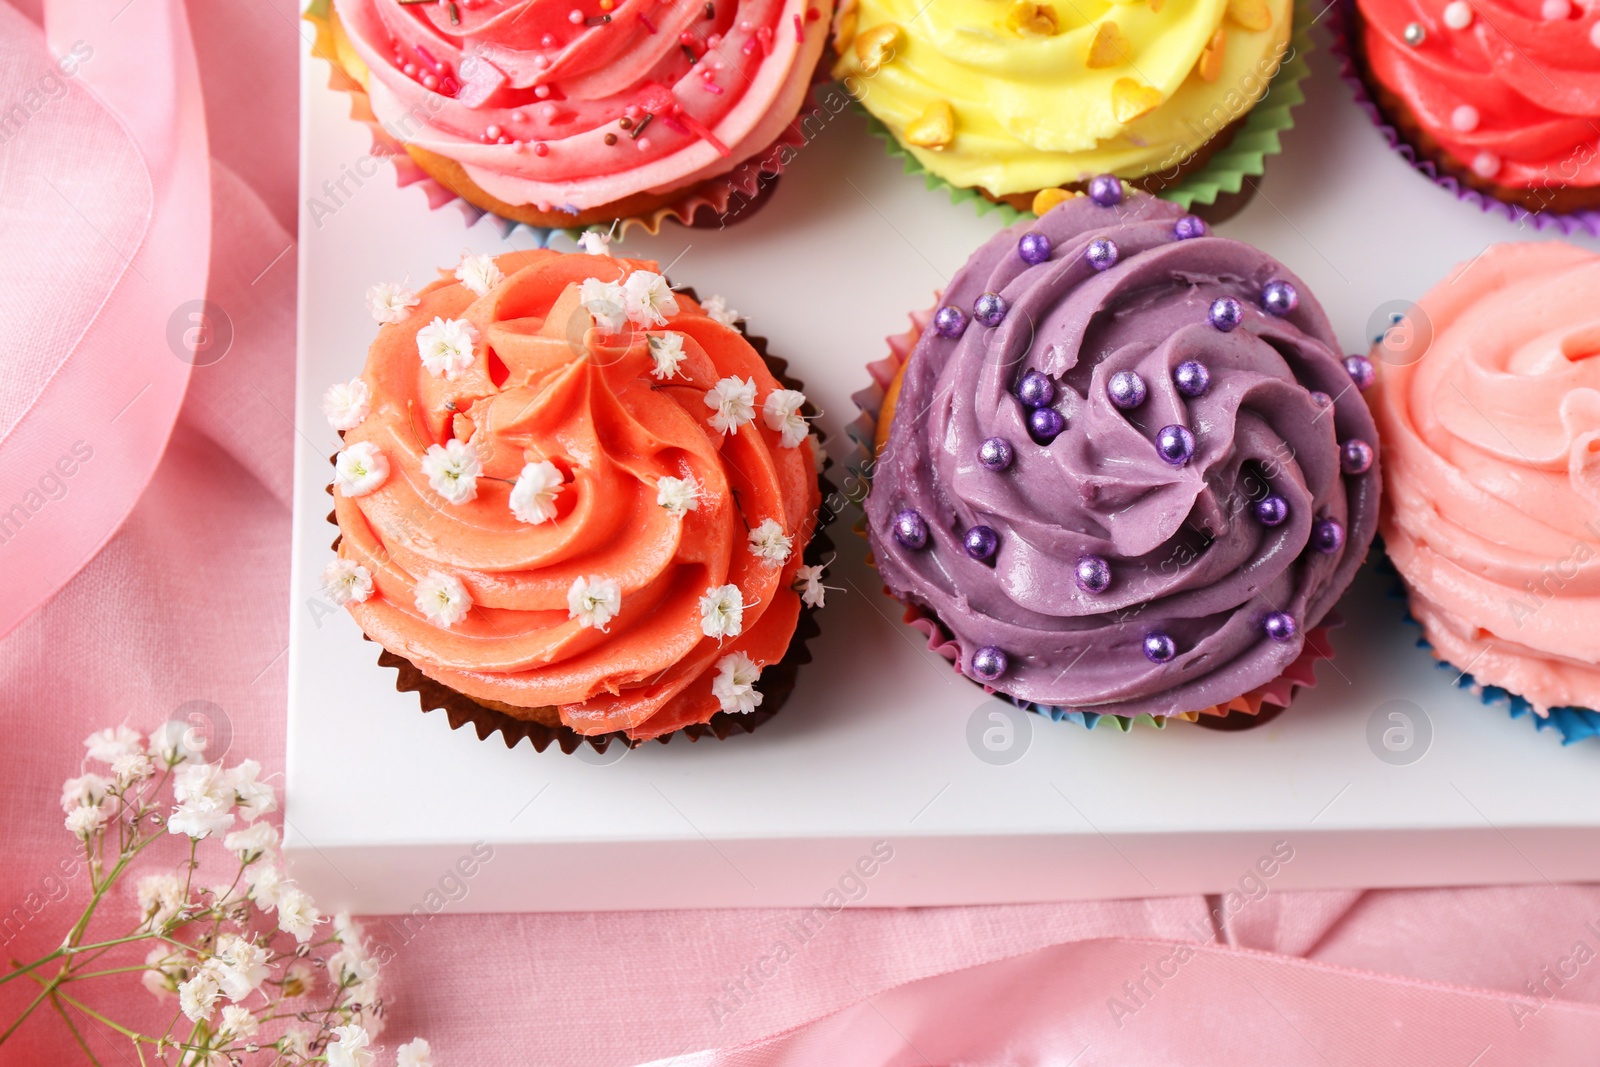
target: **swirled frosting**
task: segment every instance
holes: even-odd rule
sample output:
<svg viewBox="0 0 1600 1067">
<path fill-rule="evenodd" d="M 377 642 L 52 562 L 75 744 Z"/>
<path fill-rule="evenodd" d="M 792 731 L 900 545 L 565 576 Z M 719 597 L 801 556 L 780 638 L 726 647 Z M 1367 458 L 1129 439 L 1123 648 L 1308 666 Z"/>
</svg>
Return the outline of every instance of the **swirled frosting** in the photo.
<svg viewBox="0 0 1600 1067">
<path fill-rule="evenodd" d="M 862 0 L 855 7 L 847 0 L 842 8 L 834 74 L 928 171 L 955 185 L 1005 195 L 1071 184 L 1108 171 L 1129 178 L 1171 171 L 1260 100 L 1288 47 L 1293 0 L 1159 0 L 1079 5 L 1028 0 Z"/>
<path fill-rule="evenodd" d="M 786 437 L 761 418 L 763 402 L 781 387 L 746 339 L 682 294 L 657 324 L 606 330 L 586 306 L 586 282 L 614 283 L 656 266 L 644 261 L 538 251 L 500 256 L 495 264 L 507 275 L 480 295 L 449 277 L 417 293 L 419 303 L 380 329 L 362 374 L 371 408 L 344 436 L 344 453 L 369 444 L 387 459 L 388 476 L 369 492 L 334 491 L 342 557 L 369 570 L 375 593 L 348 606 L 365 634 L 455 691 L 513 709 L 557 709 L 561 723 L 585 735 L 619 731 L 644 739 L 707 720 L 725 705 L 713 687 L 722 664 L 741 652 L 757 669 L 782 658 L 795 630 L 801 602 L 790 587 L 814 527 L 819 500 L 811 443 L 803 433 Z M 435 459 L 449 442 L 463 442 L 481 467 L 474 496 L 457 504 L 442 493 Z M 469 325 L 470 354 L 439 373 L 419 356 L 419 332 Z M 731 377 L 752 384 L 730 430 L 713 426 L 706 396 Z M 742 604 L 742 624 L 710 637 L 702 597 L 730 586 Z M 553 469 L 542 511 L 516 499 L 515 486 L 525 471 Z M 471 605 L 457 618 L 424 609 L 434 591 L 457 580 Z M 618 597 L 599 616 L 587 611 L 584 589 L 604 604 L 608 588 Z M 665 341 L 670 375 L 651 353 Z M 759 546 L 752 530 L 782 532 Z M 691 505 L 683 491 L 690 480 L 698 494 Z"/>
<path fill-rule="evenodd" d="M 464 0 L 406 3 L 395 0 L 333 0 L 341 23 L 370 74 L 367 86 L 374 114 L 391 133 L 406 143 L 457 161 L 480 187 L 503 202 L 549 210 L 598 208 L 640 193 L 667 193 L 725 174 L 771 145 L 799 110 L 824 45 L 832 0 L 545 0 Z"/>
<path fill-rule="evenodd" d="M 1528 699 L 1542 714 L 1552 707 L 1600 708 L 1600 256 L 1563 243 L 1494 245 L 1421 299 L 1412 315 L 1433 336 L 1418 360 L 1385 367 L 1373 402 L 1385 450 L 1387 492 L 1381 525 L 1385 546 L 1409 588 L 1411 609 L 1438 655 L 1486 685 L 1501 686 Z"/>
<path fill-rule="evenodd" d="M 1481 178 L 1512 188 L 1600 185 L 1600 149 L 1596 148 L 1596 126 L 1600 119 L 1600 8 L 1592 4 L 1515 0 L 1417 0 L 1358 0 L 1367 65 L 1376 81 L 1400 99 L 1425 132 Z"/>
<path fill-rule="evenodd" d="M 1241 242 L 1206 236 L 1173 205 L 1137 194 L 1113 208 L 1081 196 L 995 236 L 957 274 L 903 369 L 888 441 L 876 464 L 866 505 L 873 553 L 890 591 L 928 607 L 961 645 L 961 670 L 1018 699 L 1103 713 L 1171 715 L 1220 705 L 1278 677 L 1353 578 L 1377 527 L 1379 479 L 1375 461 L 1362 473 L 1346 473 L 1340 458 L 1350 440 L 1376 441 L 1373 420 L 1341 357 L 1324 312 L 1302 287 L 1273 315 L 1260 304 L 1268 282 L 1299 283 L 1279 262 Z M 1046 444 L 1029 429 L 1040 374 L 1048 381 L 1063 428 Z M 1159 455 L 1156 442 L 1170 426 L 1192 433 L 1192 459 L 1174 464 Z M 969 552 L 969 535 L 978 526 L 993 531 L 996 549 L 987 561 Z M 920 549 L 898 532 L 908 510 L 922 517 L 928 536 Z M 975 316 L 957 338 L 938 328 L 954 306 Z M 1218 300 L 1234 313 L 1238 324 L 1226 331 L 1212 323 Z M 998 293 L 1006 310 L 992 329 L 994 301 Z M 1002 672 L 985 678 L 996 650 Z"/>
</svg>

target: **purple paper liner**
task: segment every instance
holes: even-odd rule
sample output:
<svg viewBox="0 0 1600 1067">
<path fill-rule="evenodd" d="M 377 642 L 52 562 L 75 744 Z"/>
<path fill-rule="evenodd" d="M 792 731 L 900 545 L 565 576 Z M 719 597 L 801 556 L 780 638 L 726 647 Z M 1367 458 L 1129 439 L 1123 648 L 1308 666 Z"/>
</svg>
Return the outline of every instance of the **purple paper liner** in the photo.
<svg viewBox="0 0 1600 1067">
<path fill-rule="evenodd" d="M 1334 0 L 1328 19 L 1332 53 L 1338 61 L 1340 77 L 1352 90 L 1356 103 L 1384 136 L 1390 148 L 1400 155 L 1418 172 L 1465 203 L 1474 204 L 1486 213 L 1496 214 L 1517 225 L 1531 224 L 1536 230 L 1553 229 L 1564 235 L 1579 233 L 1600 237 L 1600 211 L 1593 210 L 1568 213 L 1549 211 L 1533 211 L 1523 206 L 1504 202 L 1462 184 L 1453 177 L 1440 171 L 1431 160 L 1422 157 L 1386 119 L 1368 91 L 1356 63 L 1352 38 L 1357 22 L 1354 0 Z"/>
</svg>

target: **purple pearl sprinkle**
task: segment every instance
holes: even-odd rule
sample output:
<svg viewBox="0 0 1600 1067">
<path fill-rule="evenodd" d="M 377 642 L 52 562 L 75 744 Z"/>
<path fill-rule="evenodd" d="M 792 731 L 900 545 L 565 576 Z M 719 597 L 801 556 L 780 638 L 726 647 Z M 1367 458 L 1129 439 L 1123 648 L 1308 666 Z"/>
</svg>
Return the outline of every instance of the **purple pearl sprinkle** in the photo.
<svg viewBox="0 0 1600 1067">
<path fill-rule="evenodd" d="M 1209 320 L 1212 326 L 1221 332 L 1230 332 L 1242 322 L 1243 310 L 1239 302 L 1231 297 L 1220 297 L 1212 303 L 1209 310 Z"/>
<path fill-rule="evenodd" d="M 1266 283 L 1261 294 L 1261 305 L 1268 313 L 1281 317 L 1289 314 L 1297 308 L 1299 299 L 1297 290 L 1290 282 L 1275 279 Z"/>
<path fill-rule="evenodd" d="M 1142 377 L 1135 372 L 1123 370 L 1113 374 L 1107 384 L 1107 394 L 1112 404 L 1118 408 L 1126 410 L 1136 408 L 1147 399 L 1147 387 Z"/>
<path fill-rule="evenodd" d="M 1047 261 L 1050 257 L 1052 249 L 1052 243 L 1049 237 L 1042 232 L 1030 231 L 1021 237 L 1018 244 L 1018 254 L 1023 261 L 1031 265 L 1036 265 Z"/>
<path fill-rule="evenodd" d="M 1174 370 L 1173 377 L 1175 385 L 1179 393 L 1188 398 L 1198 398 L 1207 392 L 1210 385 L 1210 374 L 1205 364 L 1194 360 L 1181 362 Z"/>
<path fill-rule="evenodd" d="M 994 646 L 985 646 L 976 650 L 972 656 L 971 667 L 974 676 L 984 681 L 993 681 L 1004 675 L 1008 667 L 1008 657 L 1002 649 Z"/>
<path fill-rule="evenodd" d="M 1119 250 L 1116 244 L 1108 239 L 1100 238 L 1090 242 L 1085 251 L 1085 258 L 1092 268 L 1098 271 L 1103 271 L 1111 267 L 1117 262 L 1119 255 Z"/>
<path fill-rule="evenodd" d="M 1168 463 L 1174 466 L 1184 466 L 1193 457 L 1196 445 L 1194 437 L 1190 430 L 1180 425 L 1169 425 L 1161 428 L 1156 437 L 1156 448 L 1160 456 Z"/>
<path fill-rule="evenodd" d="M 929 533 L 927 523 L 921 515 L 913 509 L 906 509 L 899 512 L 893 519 L 893 533 L 896 541 L 908 549 L 917 550 L 923 549 L 928 543 Z"/>
<path fill-rule="evenodd" d="M 1017 396 L 1026 408 L 1033 409 L 1045 407 L 1053 403 L 1056 393 L 1054 382 L 1047 376 L 1036 370 L 1030 370 L 1024 374 L 1017 387 Z"/>
<path fill-rule="evenodd" d="M 1195 215 L 1187 215 L 1178 219 L 1174 225 L 1173 235 L 1180 240 L 1186 240 L 1201 237 L 1207 235 L 1208 231 L 1206 223 Z"/>
<path fill-rule="evenodd" d="M 1092 178 L 1088 185 L 1088 194 L 1091 200 L 1102 206 L 1113 206 L 1121 202 L 1125 196 L 1122 181 L 1113 174 L 1104 174 Z"/>
<path fill-rule="evenodd" d="M 1310 542 L 1318 551 L 1329 554 L 1336 552 L 1343 546 L 1345 538 L 1344 528 L 1337 520 L 1325 518 L 1317 521 L 1313 528 Z"/>
<path fill-rule="evenodd" d="M 1289 516 L 1289 503 L 1282 495 L 1272 494 L 1255 503 L 1254 510 L 1256 519 L 1265 526 L 1274 527 L 1282 524 Z"/>
<path fill-rule="evenodd" d="M 978 460 L 986 469 L 998 472 L 1009 468 L 1014 458 L 1014 448 L 1007 439 L 1000 437 L 991 437 L 981 443 L 978 450 Z"/>
<path fill-rule="evenodd" d="M 1326 407 L 1333 403 L 1333 398 L 1327 393 L 1320 391 L 1314 391 L 1310 394 L 1314 403 L 1319 407 Z"/>
<path fill-rule="evenodd" d="M 1036 408 L 1029 413 L 1028 422 L 1030 433 L 1036 442 L 1043 445 L 1051 443 L 1065 428 L 1065 420 L 1061 413 L 1052 408 Z"/>
<path fill-rule="evenodd" d="M 1346 357 L 1344 361 L 1344 366 L 1358 389 L 1364 391 L 1372 386 L 1376 379 L 1376 371 L 1370 359 L 1362 355 L 1353 354 Z"/>
<path fill-rule="evenodd" d="M 984 326 L 993 327 L 998 326 L 1004 319 L 1008 310 L 1008 303 L 999 293 L 985 292 L 974 302 L 973 314 L 975 319 Z"/>
<path fill-rule="evenodd" d="M 1294 618 L 1286 612 L 1271 612 L 1263 619 L 1263 629 L 1267 636 L 1273 640 L 1281 642 L 1288 641 L 1295 637 L 1298 631 L 1298 627 Z"/>
<path fill-rule="evenodd" d="M 1169 662 L 1176 656 L 1177 650 L 1176 643 L 1170 635 L 1159 631 L 1153 631 L 1145 635 L 1142 645 L 1144 654 L 1152 663 L 1163 664 Z"/>
<path fill-rule="evenodd" d="M 1372 466 L 1375 456 L 1372 446 L 1359 438 L 1352 438 L 1344 442 L 1341 449 L 1341 468 L 1345 474 L 1358 475 L 1367 472 Z"/>
<path fill-rule="evenodd" d="M 935 332 L 944 337 L 953 339 L 961 337 L 968 324 L 968 316 L 959 308 L 952 305 L 947 305 L 940 308 L 934 318 Z"/>
<path fill-rule="evenodd" d="M 1109 563 L 1101 556 L 1087 555 L 1079 558 L 1075 566 L 1075 576 L 1078 587 L 1085 592 L 1093 594 L 1103 593 L 1111 585 L 1112 575 Z"/>
<path fill-rule="evenodd" d="M 998 536 L 991 527 L 984 525 L 977 525 L 968 529 L 963 539 L 966 552 L 975 560 L 986 561 L 994 557 L 998 549 Z"/>
</svg>

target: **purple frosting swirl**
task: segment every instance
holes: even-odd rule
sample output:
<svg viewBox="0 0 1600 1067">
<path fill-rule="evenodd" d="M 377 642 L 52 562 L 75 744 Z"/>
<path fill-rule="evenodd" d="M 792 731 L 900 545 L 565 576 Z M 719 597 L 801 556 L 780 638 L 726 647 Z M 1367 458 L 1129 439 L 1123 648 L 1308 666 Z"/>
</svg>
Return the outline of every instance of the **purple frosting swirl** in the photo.
<svg viewBox="0 0 1600 1067">
<path fill-rule="evenodd" d="M 1007 668 L 991 686 L 1021 700 L 1119 715 L 1170 715 L 1221 704 L 1274 679 L 1300 654 L 1304 640 L 1347 587 L 1374 537 L 1380 482 L 1376 463 L 1360 475 L 1343 472 L 1341 446 L 1353 439 L 1376 445 L 1375 422 L 1349 374 L 1325 314 L 1301 281 L 1273 259 L 1245 243 L 1213 237 L 1177 238 L 1179 207 L 1136 193 L 1114 208 L 1080 197 L 994 237 L 957 273 L 942 301 L 968 312 L 985 293 L 1000 294 L 1008 311 L 997 327 L 973 323 L 958 339 L 927 328 L 907 361 L 887 446 L 874 467 L 866 506 L 870 544 L 889 589 L 933 612 L 959 642 L 964 673 L 979 649 L 1001 649 Z M 1017 396 L 1017 383 L 1031 370 L 1049 376 L 1064 429 L 1046 443 L 1029 432 L 1031 412 Z M 1119 408 L 1107 393 L 1111 377 L 1119 371 L 1137 372 L 1148 393 L 1135 407 Z M 923 548 L 910 548 L 890 535 L 895 517 L 909 509 L 924 518 L 929 533 Z M 1288 281 L 1300 295 L 1298 305 L 1281 316 L 1262 310 L 1262 289 L 1272 280 Z M 1194 454 L 1177 462 L 1157 451 L 1157 439 L 1171 426 L 1189 430 Z M 1204 364 L 1210 385 L 1193 398 L 1180 391 L 1173 374 L 1187 360 Z M 982 561 L 965 551 L 964 536 L 975 525 L 992 529 L 999 548 Z M 1032 230 L 1049 238 L 1050 259 L 1031 265 L 1018 253 L 1019 237 Z M 994 437 L 1010 442 L 1015 460 L 998 471 L 980 461 L 980 447 Z M 1212 304 L 1226 296 L 1241 305 L 1240 324 L 1225 331 L 1210 322 Z M 1115 243 L 1119 258 L 1103 271 L 1085 259 L 1089 244 L 1101 238 Z M 1079 582 L 1079 562 L 1089 556 L 1106 562 L 1110 584 Z M 1162 663 L 1147 657 L 1145 638 L 1168 634 L 1177 652 Z M 1274 525 L 1260 521 L 1256 504 L 1280 497 L 1288 513 Z M 1311 535 L 1327 519 L 1347 533 L 1332 551 Z M 1314 391 L 1336 398 L 1330 407 L 1319 406 Z"/>
</svg>

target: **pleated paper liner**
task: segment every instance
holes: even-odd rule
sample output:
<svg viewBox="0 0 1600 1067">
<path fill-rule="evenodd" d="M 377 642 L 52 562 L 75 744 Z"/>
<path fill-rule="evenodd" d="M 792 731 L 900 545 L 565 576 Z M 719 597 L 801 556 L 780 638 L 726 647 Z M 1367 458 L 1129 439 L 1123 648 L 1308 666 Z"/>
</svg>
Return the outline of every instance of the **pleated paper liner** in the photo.
<svg viewBox="0 0 1600 1067">
<path fill-rule="evenodd" d="M 396 691 L 417 693 L 422 712 L 444 711 L 452 731 L 470 725 L 481 741 L 498 732 L 509 749 L 525 739 L 540 753 L 554 743 L 563 752 L 570 755 L 586 744 L 601 754 L 613 743 L 636 748 L 651 739 L 632 739 L 623 731 L 585 735 L 563 725 L 553 725 L 511 713 L 518 710 L 553 718 L 555 708 L 512 709 L 507 705 L 489 706 L 428 677 L 409 660 L 380 647 L 379 666 L 397 670 Z M 681 735 L 692 742 L 708 737 L 723 740 L 739 733 L 750 733 L 769 720 L 784 706 L 793 690 L 799 668 L 813 660 L 806 643 L 821 633 L 815 616 L 820 609 L 802 604 L 797 625 L 784 656 L 778 662 L 764 666 L 754 688 L 763 695 L 763 702 L 750 714 L 738 715 L 717 711 L 707 723 L 689 725 L 653 739 L 664 744 Z M 787 361 L 769 353 L 767 338 L 749 333 L 742 320 L 737 327 L 783 387 L 803 392 L 803 384 L 788 372 Z M 808 565 L 827 565 L 835 554 L 826 527 L 832 510 L 819 508 L 818 524 L 802 557 Z M 824 501 L 837 492 L 825 471 L 816 477 Z M 820 414 L 808 400 L 801 412 L 810 419 Z M 694 290 L 684 286 L 676 290 L 699 302 Z M 338 529 L 334 511 L 326 517 Z M 336 537 L 330 546 L 336 551 L 342 537 Z M 825 443 L 827 437 L 817 428 L 818 439 Z"/>
<path fill-rule="evenodd" d="M 1163 729 L 1172 718 L 1219 730 L 1247 729 L 1266 724 L 1288 706 L 1299 689 L 1315 687 L 1315 663 L 1334 658 L 1329 632 L 1343 621 L 1331 611 L 1322 623 L 1308 631 L 1299 656 L 1278 677 L 1223 704 L 1165 716 L 1140 715 L 1132 717 L 1036 703 L 1011 696 L 973 679 L 975 684 L 1017 706 L 1060 721 L 1071 721 L 1091 729 L 1104 721 L 1126 733 L 1137 723 Z M 847 461 L 852 500 L 863 501 L 869 489 L 876 459 L 887 442 L 902 372 L 911 352 L 933 316 L 934 308 L 912 313 L 908 330 L 887 339 L 890 355 L 867 366 L 873 384 L 851 396 L 861 414 L 846 427 L 854 446 Z M 962 674 L 958 644 L 936 616 L 918 603 L 902 601 L 905 622 L 924 633 L 928 648 L 950 662 L 958 674 Z M 856 533 L 866 538 L 866 522 L 864 513 L 853 526 Z"/>
<path fill-rule="evenodd" d="M 1328 17 L 1333 53 L 1339 64 L 1341 78 L 1350 87 L 1356 102 L 1394 150 L 1419 173 L 1460 200 L 1490 214 L 1496 214 L 1517 225 L 1530 225 L 1539 230 L 1552 229 L 1566 236 L 1577 233 L 1600 236 L 1600 210 L 1585 207 L 1567 211 L 1553 210 L 1565 199 L 1557 189 L 1546 204 L 1533 208 L 1501 199 L 1490 190 L 1501 188 L 1479 178 L 1440 147 L 1413 121 L 1408 120 L 1399 101 L 1368 80 L 1363 46 L 1359 35 L 1360 17 L 1352 0 L 1336 0 Z M 1600 196 L 1600 191 L 1588 190 L 1591 195 Z"/>
<path fill-rule="evenodd" d="M 1265 173 L 1268 158 L 1281 152 L 1281 134 L 1294 127 L 1293 109 L 1305 100 L 1302 83 L 1311 70 L 1306 57 L 1314 46 L 1309 30 L 1316 17 L 1309 0 L 1297 0 L 1289 50 L 1264 95 L 1248 113 L 1231 123 L 1204 145 L 1181 167 L 1176 184 L 1151 176 L 1126 182 L 1177 204 L 1212 223 L 1222 222 L 1242 209 L 1254 193 L 1256 181 Z M 930 173 L 883 124 L 868 114 L 870 132 L 881 139 L 890 155 L 901 159 L 905 173 L 920 175 L 928 189 L 943 189 L 954 203 L 970 203 L 980 216 L 995 211 L 1008 224 L 1033 213 L 1034 191 L 1000 198 L 981 189 L 958 187 Z M 1083 184 L 1063 188 L 1083 192 Z"/>
<path fill-rule="evenodd" d="M 392 162 L 399 188 L 417 187 L 424 194 L 430 210 L 456 205 L 469 228 L 487 215 L 504 236 L 520 230 L 543 248 L 557 232 L 576 238 L 584 230 L 618 225 L 614 236 L 619 240 L 636 227 L 654 236 L 668 219 L 690 228 L 719 228 L 750 218 L 771 196 L 787 159 L 808 143 L 798 120 L 815 109 L 814 88 L 822 79 L 827 51 L 798 114 L 770 146 L 734 167 L 732 171 L 669 194 L 641 194 L 613 206 L 563 217 L 561 223 L 532 207 L 503 204 L 475 186 L 456 162 L 406 145 L 383 127 L 372 111 L 365 86 L 366 66 L 347 41 L 329 0 L 311 0 L 302 17 L 316 29 L 313 54 L 330 65 L 328 87 L 350 97 L 350 117 L 368 127 L 372 142 L 371 156 Z"/>
<path fill-rule="evenodd" d="M 1403 605 L 1403 620 L 1418 629 L 1417 647 L 1424 649 L 1434 658 L 1436 668 L 1456 674 L 1451 685 L 1473 692 L 1486 707 L 1504 706 L 1512 719 L 1529 718 L 1538 730 L 1555 729 L 1560 735 L 1564 746 L 1600 736 L 1600 711 L 1576 706 L 1554 707 L 1542 716 L 1529 700 L 1503 687 L 1481 681 L 1442 657 L 1427 638 L 1421 624 L 1410 611 L 1408 590 L 1400 573 L 1382 547 L 1381 538 L 1374 546 L 1381 550 L 1374 553 L 1375 567 L 1391 581 L 1387 596 Z"/>
</svg>

